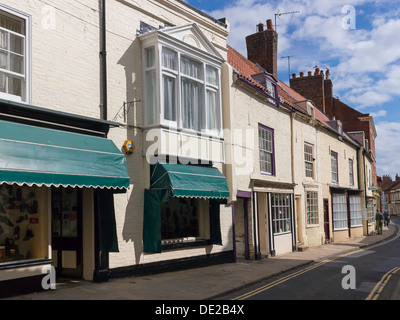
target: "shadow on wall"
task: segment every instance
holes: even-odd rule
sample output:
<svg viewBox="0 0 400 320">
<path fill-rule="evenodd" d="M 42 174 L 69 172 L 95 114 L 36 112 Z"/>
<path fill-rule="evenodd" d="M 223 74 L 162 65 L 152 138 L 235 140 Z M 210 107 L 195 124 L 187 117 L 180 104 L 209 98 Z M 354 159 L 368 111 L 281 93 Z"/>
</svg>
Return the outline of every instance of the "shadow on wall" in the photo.
<svg viewBox="0 0 400 320">
<path fill-rule="evenodd" d="M 128 201 L 126 209 L 124 223 L 122 233 L 123 241 L 127 242 L 132 241 L 133 247 L 136 265 L 140 262 L 140 258 L 143 252 L 142 236 L 144 193 L 144 187 L 145 179 L 143 167 L 145 159 L 142 155 L 142 126 L 143 122 L 142 109 L 142 96 L 141 83 L 142 75 L 141 46 L 139 40 L 135 39 L 122 56 L 118 62 L 118 64 L 123 66 L 125 70 L 126 82 L 126 138 L 135 144 L 135 149 L 133 153 L 126 156 L 126 160 L 131 184 L 133 184 L 133 188 Z"/>
</svg>

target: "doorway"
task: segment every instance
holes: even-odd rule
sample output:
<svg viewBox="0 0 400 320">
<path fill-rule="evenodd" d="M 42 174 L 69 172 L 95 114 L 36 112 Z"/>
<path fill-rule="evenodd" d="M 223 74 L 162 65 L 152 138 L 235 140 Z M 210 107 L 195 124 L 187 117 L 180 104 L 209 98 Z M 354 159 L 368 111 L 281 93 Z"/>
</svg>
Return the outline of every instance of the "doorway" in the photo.
<svg viewBox="0 0 400 320">
<path fill-rule="evenodd" d="M 58 188 L 53 188 L 51 194 L 52 222 L 52 239 L 53 261 L 57 276 L 78 278 L 82 278 L 83 267 L 82 258 L 83 245 L 82 244 L 82 189 L 67 187 L 69 188 L 60 187 Z"/>
<path fill-rule="evenodd" d="M 330 242 L 330 233 L 329 216 L 329 200 L 327 199 L 323 199 L 324 211 L 324 225 L 325 239 L 325 243 Z"/>
</svg>

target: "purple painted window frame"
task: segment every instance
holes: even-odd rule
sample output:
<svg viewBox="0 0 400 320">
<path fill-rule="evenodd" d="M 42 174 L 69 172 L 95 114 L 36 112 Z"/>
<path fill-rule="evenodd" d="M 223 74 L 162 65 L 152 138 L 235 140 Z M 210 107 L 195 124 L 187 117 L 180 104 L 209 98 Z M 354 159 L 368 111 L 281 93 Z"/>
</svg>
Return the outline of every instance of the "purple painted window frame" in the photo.
<svg viewBox="0 0 400 320">
<path fill-rule="evenodd" d="M 272 158 L 271 160 L 272 164 L 271 169 L 271 173 L 261 171 L 260 160 L 259 158 L 260 173 L 264 175 L 273 176 L 277 175 L 276 174 L 275 165 L 275 148 L 274 129 L 268 127 L 259 123 L 257 128 L 261 128 L 270 131 L 272 134 Z M 258 151 L 260 155 L 260 148 L 258 148 Z M 258 136 L 258 141 L 259 143 L 260 136 Z"/>
</svg>

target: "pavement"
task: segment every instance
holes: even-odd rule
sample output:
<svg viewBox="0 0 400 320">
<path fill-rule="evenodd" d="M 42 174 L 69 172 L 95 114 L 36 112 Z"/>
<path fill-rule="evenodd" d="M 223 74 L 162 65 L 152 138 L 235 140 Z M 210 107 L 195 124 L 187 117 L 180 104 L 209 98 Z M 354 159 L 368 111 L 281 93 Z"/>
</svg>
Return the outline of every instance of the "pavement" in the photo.
<svg viewBox="0 0 400 320">
<path fill-rule="evenodd" d="M 208 300 L 272 277 L 288 271 L 303 267 L 309 264 L 375 245 L 397 235 L 399 227 L 392 222 L 388 227 L 384 227 L 381 235 L 375 234 L 352 239 L 342 242 L 332 243 L 310 248 L 304 251 L 292 252 L 274 257 L 270 257 L 257 260 L 243 260 L 239 259 L 234 263 L 222 264 L 180 271 L 168 272 L 153 275 L 136 277 L 116 278 L 104 283 L 98 283 L 81 280 L 73 280 L 58 282 L 55 290 L 50 290 L 6 298 L 2 300 Z"/>
</svg>

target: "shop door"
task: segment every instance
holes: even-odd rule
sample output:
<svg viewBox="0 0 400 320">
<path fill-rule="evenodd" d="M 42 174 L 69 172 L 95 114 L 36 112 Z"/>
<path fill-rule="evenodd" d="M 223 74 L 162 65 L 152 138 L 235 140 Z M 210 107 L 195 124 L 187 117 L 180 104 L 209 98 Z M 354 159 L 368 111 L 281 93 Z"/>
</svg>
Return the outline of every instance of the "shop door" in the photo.
<svg viewBox="0 0 400 320">
<path fill-rule="evenodd" d="M 325 241 L 328 242 L 330 241 L 330 236 L 329 219 L 329 203 L 328 199 L 325 199 L 323 200 L 324 204 L 324 227 L 325 237 Z"/>
<path fill-rule="evenodd" d="M 82 194 L 81 189 L 73 188 L 52 188 L 52 197 L 51 201 L 52 207 L 52 240 L 53 260 L 57 276 L 68 277 L 73 277 L 82 278 Z"/>
</svg>

